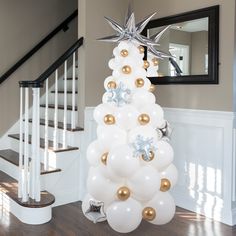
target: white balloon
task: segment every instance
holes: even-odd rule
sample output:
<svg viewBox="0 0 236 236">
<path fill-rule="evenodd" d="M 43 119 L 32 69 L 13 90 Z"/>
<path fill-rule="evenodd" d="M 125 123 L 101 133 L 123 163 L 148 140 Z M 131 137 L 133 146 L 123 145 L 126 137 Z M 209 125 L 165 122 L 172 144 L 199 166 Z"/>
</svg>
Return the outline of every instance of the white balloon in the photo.
<svg viewBox="0 0 236 236">
<path fill-rule="evenodd" d="M 111 76 L 107 77 L 104 81 L 104 88 L 107 90 L 109 88 L 107 87 L 109 82 L 114 81 L 115 83 L 115 78 Z"/>
<path fill-rule="evenodd" d="M 138 109 L 142 108 L 142 107 L 150 104 L 154 104 L 156 100 L 155 96 L 150 92 L 149 92 L 144 89 L 137 89 L 134 93 L 132 97 L 132 104 L 138 108 Z"/>
<path fill-rule="evenodd" d="M 138 116 L 139 114 L 137 110 L 134 106 L 129 105 L 125 105 L 121 107 L 116 109 L 115 111 L 116 123 L 119 127 L 127 130 L 131 129 L 137 126 L 138 124 Z"/>
<path fill-rule="evenodd" d="M 108 65 L 111 70 L 113 70 L 119 67 L 119 65 L 115 59 L 113 58 L 109 60 Z"/>
<path fill-rule="evenodd" d="M 125 184 L 125 179 L 120 177 L 121 176 L 116 175 L 114 171 L 113 171 L 109 168 L 107 168 L 107 166 L 103 164 L 99 164 L 101 165 L 98 165 L 98 167 L 100 170 L 100 171 L 104 177 L 109 179 L 113 182 L 119 183 L 121 185 L 119 186 L 124 186 Z"/>
<path fill-rule="evenodd" d="M 87 181 L 87 185 L 88 193 L 90 194 L 96 199 L 105 203 L 106 205 L 115 200 L 116 192 L 120 185 L 117 183 L 115 183 L 108 179 L 103 176 L 101 172 L 101 169 L 97 167 L 91 167 L 89 170 L 88 178 Z"/>
<path fill-rule="evenodd" d="M 125 85 L 125 88 L 132 90 L 136 89 L 135 82 L 136 77 L 135 79 L 131 74 L 130 76 L 122 77 L 121 75 L 121 77 L 117 79 L 117 82 L 118 84 L 121 83 Z"/>
<path fill-rule="evenodd" d="M 145 207 L 151 207 L 155 209 L 156 213 L 156 217 L 154 220 L 150 221 L 149 222 L 156 225 L 162 225 L 167 223 L 171 221 L 174 216 L 175 212 L 175 203 L 173 198 L 168 192 L 164 192 L 158 191 L 151 201 L 145 204 Z"/>
<path fill-rule="evenodd" d="M 152 166 L 148 165 L 140 168 L 131 178 L 127 180 L 127 185 L 130 189 L 132 193 L 132 197 L 140 201 L 149 201 L 153 197 L 157 190 L 159 190 L 160 186 L 160 176 L 158 172 Z"/>
<path fill-rule="evenodd" d="M 130 46 L 130 44 L 125 41 L 123 41 L 119 43 L 118 46 L 119 51 L 123 50 L 124 49 L 129 50 Z"/>
<path fill-rule="evenodd" d="M 155 156 L 153 160 L 152 161 L 153 166 L 154 166 L 160 171 L 164 170 L 164 169 L 170 165 L 173 160 L 174 156 L 174 152 L 171 146 L 168 142 L 160 140 L 160 141 L 157 142 L 157 151 L 155 151 Z"/>
<path fill-rule="evenodd" d="M 139 135 L 143 137 L 144 139 L 153 138 L 153 142 L 157 142 L 158 139 L 157 134 L 157 133 L 153 127 L 149 125 L 144 125 L 146 126 L 139 126 L 133 129 L 132 128 L 128 134 L 128 137 L 129 143 L 133 143 Z"/>
<path fill-rule="evenodd" d="M 97 201 L 97 200 L 93 198 L 90 194 L 86 194 L 86 195 L 83 200 L 82 203 L 82 211 L 85 217 L 91 221 L 94 221 L 94 219 L 91 214 L 86 214 L 86 211 L 89 209 L 90 205 L 90 200 Z M 100 218 L 102 219 L 98 219 L 97 222 L 101 222 L 106 221 L 106 218 Z M 105 210 L 105 205 L 104 208 Z"/>
<path fill-rule="evenodd" d="M 98 166 L 101 162 L 101 157 L 104 153 L 108 152 L 108 149 L 104 147 L 100 141 L 96 140 L 89 144 L 89 145 L 87 149 L 87 154 L 86 156 L 88 161 L 90 165 L 94 166 Z"/>
<path fill-rule="evenodd" d="M 178 173 L 177 169 L 174 164 L 170 164 L 169 166 L 160 173 L 162 179 L 163 178 L 167 178 L 171 183 L 171 188 L 176 185 L 178 178 Z"/>
<path fill-rule="evenodd" d="M 134 76 L 137 78 L 144 77 L 148 76 L 145 74 L 147 74 L 145 69 L 143 68 L 136 68 L 134 72 Z M 143 66 L 143 62 L 142 60 L 142 64 Z"/>
<path fill-rule="evenodd" d="M 135 200 L 131 198 L 130 198 L 125 201 L 116 201 L 113 203 L 108 207 L 106 212 L 107 218 L 108 223 L 112 229 L 118 232 L 123 233 L 128 233 L 136 229 L 140 224 L 142 220 L 142 207 L 140 203 Z"/>
<path fill-rule="evenodd" d="M 103 126 L 99 125 L 97 129 L 97 134 L 98 140 L 102 141 L 104 146 L 108 148 L 109 149 L 116 146 L 124 144 L 127 142 L 127 135 L 126 131 L 122 129 L 115 125 L 109 126 Z"/>
<path fill-rule="evenodd" d="M 94 111 L 93 115 L 96 122 L 100 125 L 105 125 L 104 121 L 104 117 L 109 114 L 113 115 L 114 111 L 114 107 L 107 103 L 108 104 L 101 104 L 97 106 L 94 110 Z"/>
<path fill-rule="evenodd" d="M 148 105 L 141 107 L 139 110 L 141 113 L 148 114 L 150 118 L 150 123 L 148 123 L 154 127 L 154 128 L 159 127 L 165 122 L 164 117 L 164 113 L 162 108 L 157 104 L 148 104 Z"/>
<path fill-rule="evenodd" d="M 119 56 L 119 51 L 121 51 L 117 48 L 119 47 L 115 47 L 113 50 L 113 54 L 115 57 Z"/>
<path fill-rule="evenodd" d="M 126 178 L 131 176 L 139 169 L 140 165 L 139 159 L 133 156 L 133 150 L 130 146 L 126 144 L 127 145 L 117 146 L 118 147 L 112 149 L 109 153 L 107 161 L 107 168 L 110 169 L 110 172 L 114 172 L 117 175 L 121 177 L 126 177 Z"/>
</svg>

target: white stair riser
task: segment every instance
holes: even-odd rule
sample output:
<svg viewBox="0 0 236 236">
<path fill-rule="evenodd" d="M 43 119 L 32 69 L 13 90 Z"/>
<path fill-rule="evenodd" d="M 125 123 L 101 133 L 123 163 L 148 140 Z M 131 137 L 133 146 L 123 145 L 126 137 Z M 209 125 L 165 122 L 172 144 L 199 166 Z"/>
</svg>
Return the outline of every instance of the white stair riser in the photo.
<svg viewBox="0 0 236 236">
<path fill-rule="evenodd" d="M 64 110 L 58 109 L 58 121 L 63 122 L 64 118 Z M 49 120 L 54 120 L 54 109 L 50 108 L 47 110 L 49 111 L 48 114 Z M 71 115 L 72 111 L 68 110 L 67 113 L 67 123 L 71 123 Z M 40 118 L 43 119 L 45 118 L 45 108 L 41 108 L 40 111 Z M 75 119 L 77 122 L 78 118 L 78 113 L 76 110 L 75 115 Z"/>
<path fill-rule="evenodd" d="M 60 105 L 64 105 L 64 93 L 58 93 L 58 104 Z M 48 96 L 49 104 L 54 104 L 55 100 L 55 93 L 49 93 L 49 98 Z M 67 105 L 72 105 L 72 94 L 68 93 L 67 96 Z M 45 104 L 45 97 L 44 97 L 40 100 L 41 104 Z M 77 107 L 77 94 L 75 94 L 75 104 Z"/>
</svg>

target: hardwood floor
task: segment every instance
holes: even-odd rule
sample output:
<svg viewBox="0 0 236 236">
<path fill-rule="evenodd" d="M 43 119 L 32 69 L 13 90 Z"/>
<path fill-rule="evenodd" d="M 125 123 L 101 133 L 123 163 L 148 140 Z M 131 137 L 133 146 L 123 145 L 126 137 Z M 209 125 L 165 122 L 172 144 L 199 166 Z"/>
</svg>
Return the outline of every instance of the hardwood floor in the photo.
<svg viewBox="0 0 236 236">
<path fill-rule="evenodd" d="M 53 208 L 53 219 L 48 223 L 43 225 L 35 226 L 26 225 L 18 221 L 14 216 L 3 210 L 0 211 L 0 236 L 111 236 L 126 235 L 114 232 L 105 222 L 96 224 L 94 224 L 84 217 L 81 210 L 81 203 L 79 202 Z M 191 212 L 178 208 L 177 209 L 175 217 L 169 224 L 161 226 L 155 226 L 147 222 L 143 221 L 139 228 L 130 234 L 125 234 L 128 236 L 236 236 L 236 227 L 230 227 L 195 214 Z"/>
</svg>

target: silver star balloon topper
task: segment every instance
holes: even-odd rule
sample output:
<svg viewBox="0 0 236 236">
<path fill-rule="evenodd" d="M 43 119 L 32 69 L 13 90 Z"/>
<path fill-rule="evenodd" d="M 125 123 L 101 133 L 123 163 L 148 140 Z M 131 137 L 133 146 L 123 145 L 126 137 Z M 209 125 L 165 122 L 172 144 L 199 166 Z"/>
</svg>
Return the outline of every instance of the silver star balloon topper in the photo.
<svg viewBox="0 0 236 236">
<path fill-rule="evenodd" d="M 159 50 L 154 46 L 159 46 L 158 42 L 162 36 L 170 26 L 165 27 L 165 28 L 149 38 L 146 37 L 142 35 L 141 34 L 144 29 L 153 16 L 157 13 L 156 12 L 151 14 L 146 17 L 141 21 L 139 23 L 135 24 L 135 19 L 134 12 L 132 11 L 130 6 L 129 6 L 126 17 L 125 22 L 123 26 L 118 23 L 112 19 L 107 17 L 105 17 L 105 18 L 109 24 L 117 33 L 113 35 L 97 39 L 100 41 L 111 42 L 113 43 L 116 42 L 118 43 L 122 41 L 132 41 L 139 44 L 147 47 L 148 52 L 161 59 L 165 58 L 169 58 L 173 56 L 168 52 L 164 52 Z"/>
</svg>

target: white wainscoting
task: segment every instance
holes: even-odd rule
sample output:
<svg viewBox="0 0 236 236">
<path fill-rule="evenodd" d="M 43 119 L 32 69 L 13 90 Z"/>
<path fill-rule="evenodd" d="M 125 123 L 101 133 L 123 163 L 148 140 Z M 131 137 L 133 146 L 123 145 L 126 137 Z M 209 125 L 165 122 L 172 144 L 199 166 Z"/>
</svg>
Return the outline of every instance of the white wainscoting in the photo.
<svg viewBox="0 0 236 236">
<path fill-rule="evenodd" d="M 173 128 L 171 143 L 175 151 L 175 158 L 174 163 L 178 169 L 179 173 L 179 178 L 178 183 L 172 192 L 176 201 L 176 205 L 192 211 L 200 213 L 206 216 L 230 225 L 236 224 L 236 216 L 235 201 L 236 197 L 235 182 L 235 132 L 233 128 L 233 122 L 234 116 L 233 112 L 209 111 L 184 109 L 164 108 L 165 113 L 165 117 L 171 124 Z M 86 148 L 90 142 L 96 138 L 96 124 L 93 119 L 93 107 L 88 107 L 85 111 L 85 132 L 83 156 L 85 157 L 86 153 Z M 85 194 L 85 186 L 87 170 L 87 166 L 86 161 L 83 161 L 83 170 L 81 174 L 81 181 L 82 193 Z"/>
</svg>

